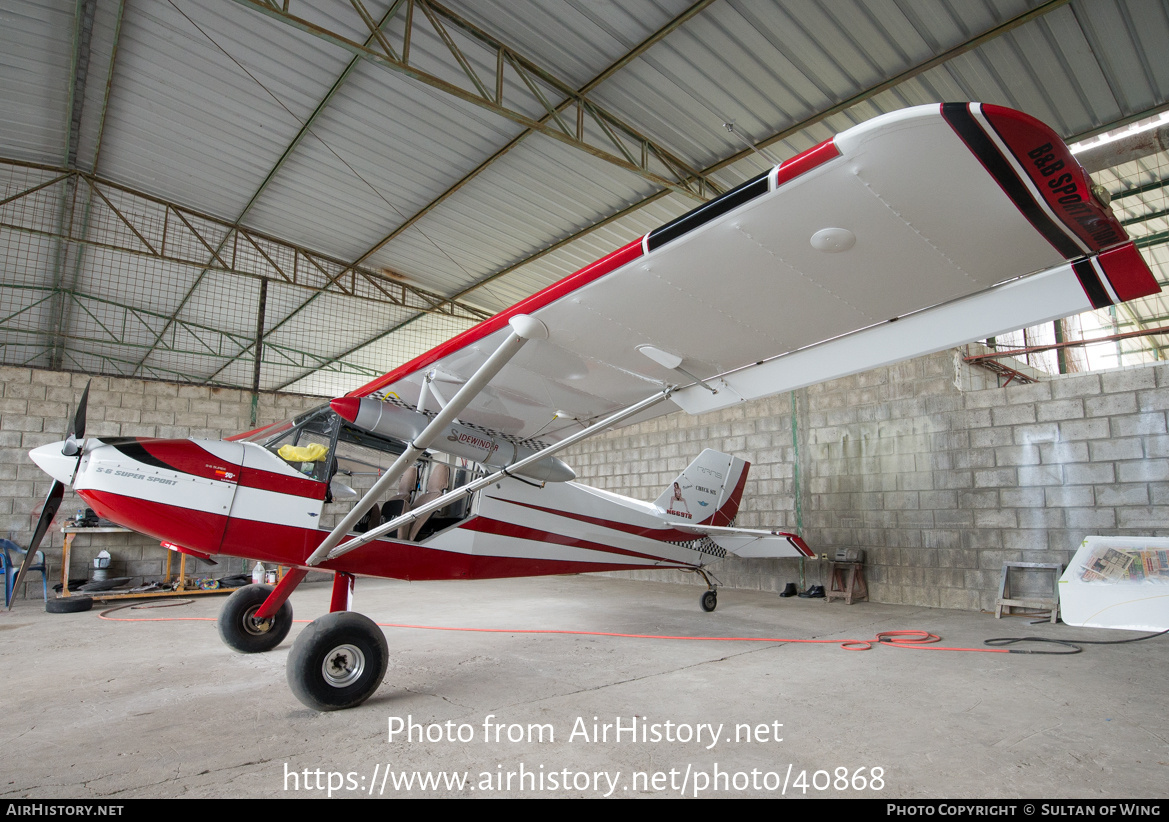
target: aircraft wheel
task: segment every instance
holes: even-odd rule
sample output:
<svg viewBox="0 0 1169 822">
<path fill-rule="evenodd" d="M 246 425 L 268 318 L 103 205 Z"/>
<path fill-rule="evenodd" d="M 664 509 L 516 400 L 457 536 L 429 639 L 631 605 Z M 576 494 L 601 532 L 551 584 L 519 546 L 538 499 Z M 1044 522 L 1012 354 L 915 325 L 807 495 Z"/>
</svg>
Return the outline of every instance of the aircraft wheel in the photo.
<svg viewBox="0 0 1169 822">
<path fill-rule="evenodd" d="M 383 679 L 388 663 L 388 645 L 383 631 L 368 617 L 354 612 L 334 612 L 316 619 L 295 639 L 287 664 L 287 679 L 292 692 L 304 705 L 319 711 L 329 711 L 356 707 L 373 694 Z"/>
<path fill-rule="evenodd" d="M 274 588 L 270 585 L 250 584 L 237 590 L 226 600 L 217 620 L 218 631 L 223 642 L 234 650 L 243 653 L 260 653 L 273 649 L 285 639 L 292 625 L 293 613 L 291 603 L 286 601 L 272 618 L 257 621 L 255 614 Z"/>
<path fill-rule="evenodd" d="M 708 612 L 713 612 L 717 606 L 717 593 L 713 590 L 708 590 L 701 595 L 700 602 L 703 611 Z"/>
</svg>

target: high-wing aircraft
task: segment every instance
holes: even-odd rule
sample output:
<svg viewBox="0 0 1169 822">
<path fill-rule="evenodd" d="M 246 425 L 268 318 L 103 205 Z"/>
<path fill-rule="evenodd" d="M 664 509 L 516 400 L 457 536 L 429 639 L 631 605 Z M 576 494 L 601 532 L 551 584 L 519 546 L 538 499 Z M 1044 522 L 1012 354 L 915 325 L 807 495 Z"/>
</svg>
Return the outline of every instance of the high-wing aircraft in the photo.
<svg viewBox="0 0 1169 822">
<path fill-rule="evenodd" d="M 322 711 L 359 705 L 379 686 L 387 665 L 387 640 L 374 622 L 350 609 L 356 574 L 415 580 L 521 576 L 654 567 L 697 572 L 708 580 L 701 604 L 709 612 L 718 600 L 706 566 L 724 556 L 810 556 L 799 535 L 734 527 L 749 465 L 734 456 L 704 450 L 651 504 L 574 483 L 572 469 L 554 454 L 595 433 L 677 411 L 702 413 L 1019 328 L 1158 292 L 1159 285 L 1090 179 L 1053 131 L 1029 116 L 1002 107 L 962 103 L 911 108 L 869 120 L 773 168 L 347 395 L 295 419 L 219 441 L 118 438 L 84 439 L 84 398 L 64 442 L 35 448 L 31 457 L 55 480 L 27 556 L 33 555 L 69 483 L 98 514 L 191 554 L 243 556 L 291 567 L 276 588 L 248 585 L 228 598 L 218 623 L 223 641 L 240 652 L 266 652 L 286 638 L 293 616 L 287 599 L 311 568 L 335 574 L 330 610 L 298 635 L 287 662 L 290 687 L 304 703 Z M 357 500 L 335 525 L 321 522 L 345 496 Z"/>
</svg>

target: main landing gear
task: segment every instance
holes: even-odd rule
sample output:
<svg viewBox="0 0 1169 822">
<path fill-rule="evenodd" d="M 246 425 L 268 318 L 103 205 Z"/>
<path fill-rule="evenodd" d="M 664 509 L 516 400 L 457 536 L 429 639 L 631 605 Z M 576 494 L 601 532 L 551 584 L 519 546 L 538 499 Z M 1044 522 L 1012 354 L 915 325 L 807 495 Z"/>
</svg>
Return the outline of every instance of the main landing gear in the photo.
<svg viewBox="0 0 1169 822">
<path fill-rule="evenodd" d="M 330 613 L 311 622 L 295 639 L 287 662 L 286 673 L 290 689 L 303 704 L 318 711 L 329 711 L 355 707 L 370 697 L 381 683 L 388 665 L 388 645 L 381 629 L 367 617 L 350 611 L 353 576 L 337 572 L 334 582 Z M 218 630 L 225 644 L 241 653 L 259 653 L 274 649 L 288 636 L 292 621 L 292 608 L 287 597 L 308 572 L 294 567 L 277 587 L 254 584 L 239 589 L 228 598 L 218 618 Z M 257 617 L 271 597 L 268 610 L 276 609 L 272 616 Z"/>
<path fill-rule="evenodd" d="M 298 699 L 307 706 L 319 711 L 330 711 L 354 707 L 365 701 L 380 685 L 388 666 L 388 647 L 383 631 L 366 616 L 354 612 L 342 611 L 328 614 L 313 621 L 296 639 L 288 659 L 286 672 L 289 686 Z"/>
</svg>

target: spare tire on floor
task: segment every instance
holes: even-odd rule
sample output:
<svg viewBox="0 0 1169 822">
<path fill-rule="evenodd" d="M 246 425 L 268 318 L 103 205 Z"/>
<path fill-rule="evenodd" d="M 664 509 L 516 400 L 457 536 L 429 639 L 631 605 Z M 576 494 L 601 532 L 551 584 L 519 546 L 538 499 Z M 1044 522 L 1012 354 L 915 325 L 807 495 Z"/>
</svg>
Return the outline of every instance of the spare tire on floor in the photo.
<svg viewBox="0 0 1169 822">
<path fill-rule="evenodd" d="M 84 597 L 73 596 L 65 598 L 57 598 L 46 601 L 45 608 L 46 612 L 62 614 L 65 613 L 77 613 L 91 610 L 93 603 L 93 597 Z"/>
</svg>

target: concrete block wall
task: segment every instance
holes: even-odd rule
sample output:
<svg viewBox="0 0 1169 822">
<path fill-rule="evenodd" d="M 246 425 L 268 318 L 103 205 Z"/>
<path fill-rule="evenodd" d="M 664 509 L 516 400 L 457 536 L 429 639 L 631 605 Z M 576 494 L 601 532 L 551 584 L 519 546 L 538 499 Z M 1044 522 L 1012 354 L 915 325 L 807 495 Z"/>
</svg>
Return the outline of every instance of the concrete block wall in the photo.
<svg viewBox="0 0 1169 822">
<path fill-rule="evenodd" d="M 564 455 L 586 483 L 650 501 L 706 446 L 737 453 L 753 463 L 738 524 L 799 530 L 818 553 L 851 546 L 866 549 L 871 597 L 886 602 L 970 609 L 992 609 L 1003 561 L 1066 562 L 1085 534 L 1169 535 L 1169 364 L 1055 378 L 1037 384 L 996 387 L 993 374 L 961 364 L 953 352 L 944 352 L 698 417 L 677 413 L 584 442 Z M 0 366 L 0 533 L 26 545 L 50 482 L 26 456 L 29 448 L 60 439 L 88 376 Z M 251 428 L 251 395 L 242 391 L 98 376 L 92 384 L 87 434 L 217 438 Z M 153 539 L 128 534 L 117 538 L 78 537 L 70 576 L 85 576 L 93 555 L 103 547 L 115 555 L 114 576 L 159 576 L 166 558 Z M 729 560 L 714 569 L 726 586 L 778 591 L 801 574 L 797 560 Z M 285 419 L 321 403 L 322 397 L 263 393 L 258 402 L 258 424 Z M 60 520 L 45 544 L 53 583 L 60 577 Z M 634 576 L 672 581 L 699 581 L 675 572 L 634 572 Z M 69 492 L 58 518 L 71 516 L 82 502 Z M 808 583 L 823 581 L 818 561 L 803 569 Z M 237 564 L 190 572 L 220 575 L 245 569 Z"/>
<path fill-rule="evenodd" d="M 705 446 L 736 453 L 753 463 L 738 524 L 751 527 L 773 526 L 800 531 L 815 551 L 832 554 L 839 546 L 864 548 L 871 598 L 884 602 L 977 610 L 994 608 L 1003 561 L 1066 562 L 1087 534 L 1146 536 L 1169 535 L 1169 435 L 1165 426 L 1169 399 L 1169 364 L 1053 378 L 1038 383 L 997 387 L 994 374 L 967 365 L 951 350 L 699 417 L 679 413 L 588 441 L 564 456 L 585 482 L 642 499 L 652 499 Z M 798 560 L 731 560 L 713 567 L 725 585 L 777 591 L 799 576 Z M 632 572 L 633 576 L 679 581 L 677 572 Z M 823 580 L 818 560 L 804 568 L 809 584 Z M 1020 579 L 1026 590 L 1041 587 L 1043 576 Z"/>
<path fill-rule="evenodd" d="M 257 425 L 251 424 L 252 394 L 240 390 L 132 379 L 93 376 L 87 412 L 87 436 L 122 436 L 219 438 L 290 417 L 324 402 L 322 397 L 262 392 L 257 403 Z M 61 439 L 90 376 L 0 365 L 0 534 L 26 547 L 52 481 L 27 457 L 29 449 Z M 162 576 L 167 554 L 157 541 L 137 534 L 77 535 L 71 553 L 70 577 L 87 577 L 94 556 L 103 548 L 112 554 L 110 575 L 155 578 Z M 52 530 L 41 545 L 48 559 L 51 585 L 60 581 L 61 523 L 85 504 L 68 489 Z M 187 574 L 221 576 L 242 571 L 247 563 L 231 559 L 213 567 L 188 557 Z M 26 591 L 39 597 L 40 578 L 34 574 Z M 176 571 L 178 555 L 173 556 Z"/>
</svg>

